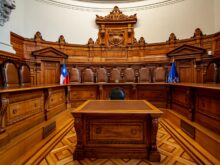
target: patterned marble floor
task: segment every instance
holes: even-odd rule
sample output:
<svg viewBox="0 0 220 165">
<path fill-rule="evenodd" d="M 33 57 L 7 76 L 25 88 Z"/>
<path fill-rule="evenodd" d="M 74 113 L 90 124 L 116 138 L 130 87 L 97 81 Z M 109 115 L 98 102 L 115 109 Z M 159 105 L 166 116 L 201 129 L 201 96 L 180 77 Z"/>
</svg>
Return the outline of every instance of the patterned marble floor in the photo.
<svg viewBox="0 0 220 165">
<path fill-rule="evenodd" d="M 56 145 L 54 149 L 52 149 L 50 153 L 41 161 L 40 165 L 95 165 L 157 165 L 161 164 L 166 165 L 195 165 L 196 163 L 184 150 L 170 135 L 160 124 L 157 136 L 157 140 L 158 150 L 160 151 L 161 155 L 161 162 L 159 163 L 155 163 L 142 159 L 85 159 L 81 161 L 74 161 L 72 157 L 72 154 L 74 150 L 76 143 L 76 135 L 74 129 L 73 129 Z"/>
</svg>

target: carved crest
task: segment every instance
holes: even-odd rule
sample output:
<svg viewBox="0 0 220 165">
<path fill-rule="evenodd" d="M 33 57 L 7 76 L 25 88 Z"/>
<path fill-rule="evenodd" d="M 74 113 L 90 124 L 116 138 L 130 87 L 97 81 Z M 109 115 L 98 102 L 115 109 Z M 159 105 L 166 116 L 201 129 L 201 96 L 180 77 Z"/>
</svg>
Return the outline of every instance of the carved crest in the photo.
<svg viewBox="0 0 220 165">
<path fill-rule="evenodd" d="M 114 21 L 112 22 L 119 21 L 126 21 L 136 23 L 137 19 L 136 14 L 129 16 L 123 14 L 117 6 L 115 6 L 112 11 L 111 11 L 109 15 L 102 17 L 104 16 L 100 16 L 96 15 L 96 21 L 97 23 L 101 22 L 100 23 L 104 21 Z"/>
<path fill-rule="evenodd" d="M 123 32 L 119 32 L 121 31 L 117 32 L 109 32 L 109 45 L 112 46 L 118 46 L 123 45 L 124 40 L 124 36 Z"/>
<path fill-rule="evenodd" d="M 96 40 L 95 45 L 96 46 L 104 46 L 113 48 L 114 47 L 118 48 L 119 47 L 123 47 L 135 45 L 136 46 L 138 45 L 136 39 L 135 41 L 134 32 L 134 25 L 137 21 L 137 19 L 136 14 L 129 16 L 126 15 L 121 12 L 117 6 L 115 6 L 113 10 L 106 16 L 100 16 L 96 15 L 96 22 L 99 27 L 98 39 Z M 140 45 L 144 46 L 145 44 L 145 40 L 144 42 L 140 41 Z M 91 46 L 93 44 L 87 44 Z"/>
</svg>

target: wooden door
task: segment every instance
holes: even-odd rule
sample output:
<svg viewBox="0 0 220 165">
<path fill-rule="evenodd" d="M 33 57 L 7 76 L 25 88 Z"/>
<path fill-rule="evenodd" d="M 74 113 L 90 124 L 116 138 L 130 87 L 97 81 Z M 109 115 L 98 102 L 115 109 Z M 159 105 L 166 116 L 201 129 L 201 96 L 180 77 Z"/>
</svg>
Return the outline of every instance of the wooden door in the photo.
<svg viewBox="0 0 220 165">
<path fill-rule="evenodd" d="M 41 84 L 54 84 L 59 83 L 60 75 L 60 62 L 51 62 L 45 61 L 43 62 L 42 63 L 42 80 Z"/>
<path fill-rule="evenodd" d="M 176 62 L 177 72 L 179 76 L 180 80 L 180 82 L 186 82 L 190 83 L 195 82 L 194 78 L 196 77 L 195 74 L 194 63 L 194 59 L 185 59 L 187 60 L 183 59 L 185 60 L 177 60 Z"/>
</svg>

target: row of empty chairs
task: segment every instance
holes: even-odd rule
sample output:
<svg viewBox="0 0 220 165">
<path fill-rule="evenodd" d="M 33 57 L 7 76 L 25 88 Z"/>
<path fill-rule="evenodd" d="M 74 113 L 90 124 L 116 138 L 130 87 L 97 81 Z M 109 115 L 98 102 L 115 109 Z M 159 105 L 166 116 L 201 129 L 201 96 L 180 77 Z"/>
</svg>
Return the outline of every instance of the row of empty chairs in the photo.
<svg viewBox="0 0 220 165">
<path fill-rule="evenodd" d="M 29 66 L 28 65 L 24 63 L 19 65 L 19 67 L 17 67 L 15 63 L 12 61 L 6 61 L 2 64 L 1 71 L 1 84 L 5 87 L 15 87 L 22 86 L 31 85 L 30 70 Z"/>
<path fill-rule="evenodd" d="M 88 83 L 99 82 L 97 83 L 104 82 L 104 83 L 111 82 L 160 82 L 164 82 L 166 81 L 167 73 L 166 69 L 163 67 L 158 67 L 152 70 L 146 67 L 143 67 L 138 70 L 138 72 L 134 70 L 135 69 L 129 67 L 125 69 L 124 69 L 123 73 L 119 68 L 113 68 L 109 71 L 107 71 L 105 67 L 99 67 L 95 73 L 91 68 L 87 68 L 81 71 L 77 68 L 71 68 L 70 73 L 70 80 L 71 82 L 80 83 L 78 82 Z"/>
</svg>

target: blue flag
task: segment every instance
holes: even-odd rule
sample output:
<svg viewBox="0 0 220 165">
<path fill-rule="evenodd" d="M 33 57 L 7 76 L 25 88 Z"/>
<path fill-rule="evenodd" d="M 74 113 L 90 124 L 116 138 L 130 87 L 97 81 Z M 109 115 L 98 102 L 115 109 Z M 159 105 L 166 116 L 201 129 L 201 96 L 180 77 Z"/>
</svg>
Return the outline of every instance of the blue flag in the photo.
<svg viewBox="0 0 220 165">
<path fill-rule="evenodd" d="M 179 78 L 177 73 L 175 64 L 173 61 L 169 74 L 168 79 L 168 83 L 178 83 L 179 82 Z"/>
</svg>

